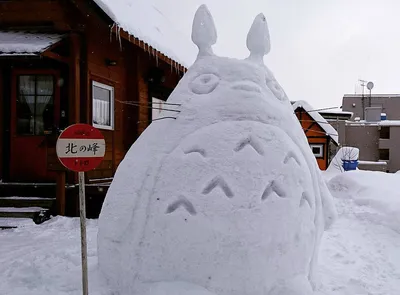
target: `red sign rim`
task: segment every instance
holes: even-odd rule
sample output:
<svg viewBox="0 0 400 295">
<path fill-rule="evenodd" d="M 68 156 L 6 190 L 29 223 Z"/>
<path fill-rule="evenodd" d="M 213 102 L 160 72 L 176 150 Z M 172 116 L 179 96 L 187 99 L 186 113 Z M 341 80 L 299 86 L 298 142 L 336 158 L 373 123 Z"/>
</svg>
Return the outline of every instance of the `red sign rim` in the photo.
<svg viewBox="0 0 400 295">
<path fill-rule="evenodd" d="M 105 150 L 105 141 L 104 137 L 100 131 L 92 125 L 79 123 L 68 126 L 60 135 L 59 135 L 56 146 L 57 157 L 62 165 L 69 170 L 77 172 L 86 172 L 94 169 L 100 165 L 104 158 Z M 59 150 L 65 150 L 65 144 L 68 143 L 69 155 L 67 155 L 68 151 L 63 153 Z M 87 154 L 91 147 L 93 148 L 87 157 Z M 96 157 L 96 152 L 101 153 Z M 72 156 L 77 153 L 76 157 Z"/>
</svg>

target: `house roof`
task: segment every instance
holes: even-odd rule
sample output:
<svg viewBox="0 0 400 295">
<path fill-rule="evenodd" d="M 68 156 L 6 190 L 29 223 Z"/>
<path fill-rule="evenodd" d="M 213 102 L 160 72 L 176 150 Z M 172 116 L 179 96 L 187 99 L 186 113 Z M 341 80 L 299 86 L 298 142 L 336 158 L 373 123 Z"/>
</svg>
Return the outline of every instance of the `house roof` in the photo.
<svg viewBox="0 0 400 295">
<path fill-rule="evenodd" d="M 64 36 L 57 34 L 49 34 L 37 33 L 22 31 L 0 31 L 0 56 L 15 56 L 38 55 L 46 50 L 61 40 Z"/>
<path fill-rule="evenodd" d="M 144 42 L 174 61 L 186 67 L 192 63 L 196 55 L 196 47 L 191 43 L 190 38 L 185 36 L 175 27 L 173 22 L 166 15 L 157 4 L 157 0 L 93 0 L 115 23 L 113 28 L 118 35 L 119 33 L 119 28 L 138 39 Z"/>
<path fill-rule="evenodd" d="M 294 110 L 295 110 L 299 108 L 303 108 L 312 118 L 325 132 L 327 136 L 331 137 L 334 142 L 338 145 L 339 144 L 338 139 L 338 134 L 336 130 L 330 125 L 326 119 L 321 116 L 321 114 L 309 105 L 306 101 L 300 100 L 292 103 L 293 109 Z"/>
</svg>

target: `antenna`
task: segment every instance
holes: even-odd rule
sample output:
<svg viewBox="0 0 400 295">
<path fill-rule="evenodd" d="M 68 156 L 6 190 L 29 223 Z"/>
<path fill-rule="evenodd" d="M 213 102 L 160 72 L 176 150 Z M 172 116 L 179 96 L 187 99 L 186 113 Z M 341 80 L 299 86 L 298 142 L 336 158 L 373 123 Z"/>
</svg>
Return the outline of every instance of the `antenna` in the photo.
<svg viewBox="0 0 400 295">
<path fill-rule="evenodd" d="M 373 89 L 374 85 L 374 83 L 370 81 L 370 82 L 367 83 L 367 88 L 369 91 L 369 107 L 371 107 L 371 102 L 372 98 L 371 91 Z"/>
<path fill-rule="evenodd" d="M 365 117 L 365 108 L 364 93 L 364 87 L 367 85 L 364 83 L 368 82 L 368 81 L 360 79 L 357 81 L 361 82 L 360 84 L 362 87 L 362 100 L 361 98 L 362 106 L 362 112 L 363 116 L 362 118 L 364 121 Z"/>
</svg>

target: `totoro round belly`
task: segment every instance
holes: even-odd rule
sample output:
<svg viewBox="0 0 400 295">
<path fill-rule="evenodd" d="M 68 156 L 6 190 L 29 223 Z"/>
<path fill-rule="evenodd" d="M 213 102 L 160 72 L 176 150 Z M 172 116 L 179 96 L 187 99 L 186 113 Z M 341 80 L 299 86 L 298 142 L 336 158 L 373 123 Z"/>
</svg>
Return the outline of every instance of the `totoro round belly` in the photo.
<svg viewBox="0 0 400 295">
<path fill-rule="evenodd" d="M 184 138 L 164 159 L 158 172 L 153 190 L 144 201 L 143 211 L 137 213 L 136 220 L 142 220 L 140 228 L 133 226 L 137 231 L 138 239 L 134 250 L 136 279 L 141 282 L 174 281 L 184 281 L 200 285 L 220 295 L 264 294 L 276 280 L 286 277 L 291 273 L 307 276 L 314 249 L 316 230 L 314 222 L 316 209 L 310 172 L 300 150 L 286 133 L 281 128 L 253 121 L 226 121 L 204 127 Z"/>
</svg>

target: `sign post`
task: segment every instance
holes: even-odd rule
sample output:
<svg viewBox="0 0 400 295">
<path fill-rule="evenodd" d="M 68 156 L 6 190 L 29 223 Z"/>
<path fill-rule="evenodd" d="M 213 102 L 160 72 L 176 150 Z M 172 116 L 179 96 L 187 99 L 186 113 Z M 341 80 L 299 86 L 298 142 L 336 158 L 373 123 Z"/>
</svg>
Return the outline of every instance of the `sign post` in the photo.
<svg viewBox="0 0 400 295">
<path fill-rule="evenodd" d="M 92 126 L 87 124 L 75 124 L 70 126 L 61 133 L 57 141 L 56 147 L 57 155 L 60 161 L 67 169 L 78 172 L 79 176 L 79 193 L 80 215 L 81 241 L 82 271 L 82 279 L 83 295 L 88 295 L 88 282 L 87 259 L 86 221 L 85 187 L 85 177 L 84 173 L 97 167 L 101 162 L 103 160 L 106 148 L 104 137 L 99 130 Z"/>
</svg>

